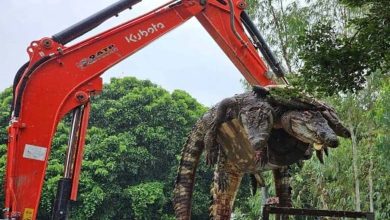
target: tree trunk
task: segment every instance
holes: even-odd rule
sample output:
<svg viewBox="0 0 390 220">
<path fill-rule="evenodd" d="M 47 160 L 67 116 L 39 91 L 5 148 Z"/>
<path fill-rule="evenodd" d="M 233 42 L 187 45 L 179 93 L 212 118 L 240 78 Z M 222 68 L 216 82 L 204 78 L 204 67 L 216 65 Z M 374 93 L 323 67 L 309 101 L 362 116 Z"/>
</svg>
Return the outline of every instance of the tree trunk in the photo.
<svg viewBox="0 0 390 220">
<path fill-rule="evenodd" d="M 260 203 L 264 206 L 267 202 L 268 196 L 268 186 L 263 186 L 265 187 L 261 187 L 261 202 L 263 203 Z"/>
<path fill-rule="evenodd" d="M 357 146 L 357 140 L 355 132 L 354 127 L 351 123 L 350 125 L 350 129 L 352 142 L 352 156 L 353 158 L 352 163 L 354 175 L 355 187 L 355 211 L 361 211 L 360 192 L 360 186 L 358 174 L 358 168 L 357 159 L 358 155 Z"/>
<path fill-rule="evenodd" d="M 369 198 L 370 212 L 374 212 L 373 192 L 373 180 L 372 176 L 373 166 L 373 158 L 372 160 L 373 155 L 372 150 L 372 146 L 370 142 L 369 145 L 369 150 L 370 154 L 369 161 L 370 166 L 369 167 L 368 177 L 369 187 Z"/>
<path fill-rule="evenodd" d="M 272 16 L 275 23 L 276 32 L 275 30 L 275 32 L 278 38 L 279 42 L 279 47 L 281 48 L 282 56 L 284 59 L 288 69 L 289 73 L 293 72 L 292 71 L 291 62 L 289 58 L 288 57 L 287 48 L 287 44 L 283 38 L 283 33 L 282 26 L 283 22 L 280 21 L 284 18 L 277 17 L 279 16 L 277 15 L 273 5 L 272 4 L 272 0 L 268 0 L 268 4 L 271 11 Z M 284 13 L 282 1 L 280 1 L 281 6 L 281 11 L 282 15 L 280 16 L 284 16 Z"/>
</svg>

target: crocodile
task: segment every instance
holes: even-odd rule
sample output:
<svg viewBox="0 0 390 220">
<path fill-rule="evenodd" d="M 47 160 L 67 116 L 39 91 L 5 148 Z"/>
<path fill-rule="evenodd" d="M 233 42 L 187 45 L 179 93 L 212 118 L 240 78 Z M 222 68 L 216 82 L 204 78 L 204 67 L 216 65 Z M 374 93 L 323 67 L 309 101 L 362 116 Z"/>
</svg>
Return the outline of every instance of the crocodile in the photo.
<svg viewBox="0 0 390 220">
<path fill-rule="evenodd" d="M 214 182 L 211 192 L 213 196 L 213 204 L 210 208 L 210 213 L 213 219 L 230 219 L 233 203 L 242 178 L 245 173 L 252 173 L 260 186 L 262 181 L 260 172 L 275 169 L 295 163 L 301 160 L 310 158 L 311 153 L 314 149 L 321 162 L 324 151 L 327 155 L 328 147 L 333 148 L 338 146 L 338 136 L 345 137 L 350 137 L 349 131 L 342 125 L 335 112 L 331 107 L 308 96 L 297 92 L 293 97 L 285 98 L 280 91 L 284 91 L 291 94 L 295 91 L 289 88 L 255 86 L 252 91 L 240 94 L 223 100 L 213 107 L 198 120 L 191 132 L 183 148 L 178 173 L 175 184 L 173 203 L 177 219 L 186 220 L 191 218 L 191 201 L 196 169 L 202 152 L 206 151 L 206 164 L 215 165 Z M 251 148 L 245 158 L 237 158 L 237 150 L 222 141 L 221 127 L 229 122 L 244 131 L 248 144 Z"/>
</svg>

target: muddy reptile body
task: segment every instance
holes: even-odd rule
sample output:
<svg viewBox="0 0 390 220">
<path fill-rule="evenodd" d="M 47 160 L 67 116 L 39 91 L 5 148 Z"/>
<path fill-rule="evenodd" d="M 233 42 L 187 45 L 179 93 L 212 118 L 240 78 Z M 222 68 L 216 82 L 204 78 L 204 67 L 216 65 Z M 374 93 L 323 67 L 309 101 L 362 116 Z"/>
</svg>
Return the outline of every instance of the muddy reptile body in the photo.
<svg viewBox="0 0 390 220">
<path fill-rule="evenodd" d="M 206 162 L 211 165 L 216 164 L 213 187 L 211 191 L 213 196 L 213 204 L 210 208 L 212 219 L 229 219 L 236 194 L 242 178 L 245 173 L 250 173 L 255 176 L 259 184 L 261 184 L 260 172 L 292 164 L 310 157 L 313 145 L 320 159 L 324 150 L 327 154 L 327 147 L 336 147 L 338 143 L 337 135 L 347 137 L 349 136 L 349 132 L 340 122 L 333 110 L 328 106 L 307 97 L 287 100 L 270 95 L 270 88 L 255 87 L 254 91 L 241 94 L 225 99 L 209 110 L 195 125 L 183 149 L 174 192 L 174 208 L 177 219 L 185 220 L 191 218 L 191 201 L 194 183 L 195 173 L 202 152 L 206 151 Z M 245 132 L 248 143 L 252 148 L 244 158 L 237 158 L 236 150 L 222 141 L 220 127 L 227 122 L 233 122 Z"/>
</svg>

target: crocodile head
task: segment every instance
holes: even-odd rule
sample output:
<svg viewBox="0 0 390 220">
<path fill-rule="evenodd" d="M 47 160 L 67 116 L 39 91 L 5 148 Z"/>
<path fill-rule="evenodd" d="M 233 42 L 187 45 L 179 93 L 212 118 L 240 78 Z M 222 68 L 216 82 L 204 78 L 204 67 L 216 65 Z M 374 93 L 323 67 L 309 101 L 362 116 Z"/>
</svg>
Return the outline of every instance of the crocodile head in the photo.
<svg viewBox="0 0 390 220">
<path fill-rule="evenodd" d="M 348 138 L 350 137 L 350 132 L 342 123 L 333 109 L 327 106 L 325 110 L 310 111 L 294 110 L 296 111 L 291 110 L 284 113 L 281 116 L 276 122 L 273 128 L 268 141 L 269 150 L 268 154 L 270 163 L 272 164 L 281 166 L 290 165 L 301 160 L 305 160 L 311 157 L 313 150 L 321 163 L 324 163 L 323 154 L 328 155 L 328 147 L 336 148 L 339 143 L 337 136 Z"/>
<path fill-rule="evenodd" d="M 329 124 L 327 119 L 318 111 L 288 111 L 281 116 L 281 125 L 284 130 L 292 136 L 305 143 L 311 144 L 315 150 L 320 151 L 327 147 L 336 148 L 339 144 L 338 138 L 336 133 Z"/>
</svg>

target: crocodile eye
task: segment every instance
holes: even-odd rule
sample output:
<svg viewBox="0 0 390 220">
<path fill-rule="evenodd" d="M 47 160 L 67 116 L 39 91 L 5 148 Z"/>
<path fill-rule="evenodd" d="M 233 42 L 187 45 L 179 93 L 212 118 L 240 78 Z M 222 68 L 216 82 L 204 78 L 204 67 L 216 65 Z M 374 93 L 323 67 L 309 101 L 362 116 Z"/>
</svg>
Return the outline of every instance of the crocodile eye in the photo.
<svg viewBox="0 0 390 220">
<path fill-rule="evenodd" d="M 304 111 L 303 114 L 303 116 L 307 118 L 311 118 L 312 116 L 312 114 L 308 111 Z"/>
<path fill-rule="evenodd" d="M 310 131 L 315 131 L 316 129 L 315 122 L 313 126 L 313 123 L 307 123 L 306 126 Z"/>
</svg>

